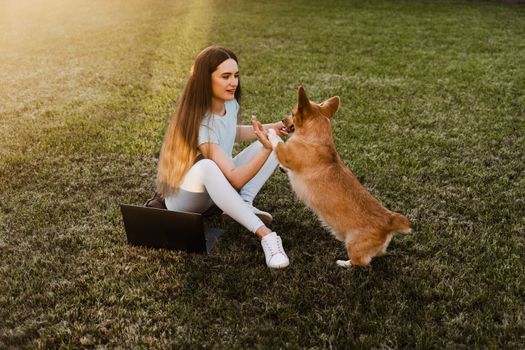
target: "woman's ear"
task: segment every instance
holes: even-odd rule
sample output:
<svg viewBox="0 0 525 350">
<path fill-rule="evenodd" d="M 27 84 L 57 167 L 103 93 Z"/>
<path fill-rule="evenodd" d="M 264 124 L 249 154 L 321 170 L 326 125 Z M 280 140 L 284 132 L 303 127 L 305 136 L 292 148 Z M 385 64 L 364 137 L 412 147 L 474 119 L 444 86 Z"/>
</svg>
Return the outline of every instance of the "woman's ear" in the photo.
<svg viewBox="0 0 525 350">
<path fill-rule="evenodd" d="M 334 116 L 338 109 L 340 104 L 340 100 L 339 96 L 334 96 L 320 104 L 319 106 L 320 106 L 322 112 L 326 117 L 331 118 Z"/>
</svg>

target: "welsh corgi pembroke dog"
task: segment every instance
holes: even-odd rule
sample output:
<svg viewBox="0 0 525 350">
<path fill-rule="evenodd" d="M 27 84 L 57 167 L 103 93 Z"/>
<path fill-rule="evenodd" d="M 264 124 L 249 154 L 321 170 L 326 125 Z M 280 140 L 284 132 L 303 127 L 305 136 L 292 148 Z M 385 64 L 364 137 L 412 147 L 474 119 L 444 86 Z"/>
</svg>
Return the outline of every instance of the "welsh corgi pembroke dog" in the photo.
<svg viewBox="0 0 525 350">
<path fill-rule="evenodd" d="M 384 255 L 394 233 L 408 233 L 412 231 L 410 221 L 400 213 L 390 211 L 384 207 L 373 197 L 344 164 L 336 150 L 332 133 L 331 120 L 339 108 L 340 100 L 339 96 L 332 97 L 319 105 L 309 100 L 302 85 L 298 89 L 298 102 L 292 113 L 295 130 L 285 144 L 271 128 L 268 136 L 280 164 L 287 173 L 293 190 L 298 198 L 308 206 L 330 230 L 337 239 L 344 242 L 349 260 L 338 260 L 337 264 L 346 268 L 352 265 L 367 266 L 374 257 Z"/>
</svg>

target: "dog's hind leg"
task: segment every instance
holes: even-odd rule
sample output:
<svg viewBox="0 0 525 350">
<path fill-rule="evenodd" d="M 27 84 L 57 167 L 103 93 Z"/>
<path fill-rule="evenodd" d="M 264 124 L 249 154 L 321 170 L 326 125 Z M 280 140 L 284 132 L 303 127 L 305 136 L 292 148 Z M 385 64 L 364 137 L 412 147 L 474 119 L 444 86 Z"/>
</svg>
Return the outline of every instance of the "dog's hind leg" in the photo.
<svg viewBox="0 0 525 350">
<path fill-rule="evenodd" d="M 375 255 L 381 250 L 382 246 L 381 242 L 376 235 L 375 232 L 363 232 L 359 237 L 355 237 L 351 242 L 347 240 L 346 245 L 347 251 L 349 258 L 351 258 L 350 265 L 363 266 L 368 266 Z"/>
<path fill-rule="evenodd" d="M 351 236 L 349 235 L 344 235 L 344 231 L 343 233 L 339 233 L 333 232 L 335 237 L 339 240 L 344 242 L 345 246 L 347 250 L 348 260 L 337 260 L 336 263 L 339 266 L 346 268 L 350 268 L 352 265 L 349 247 L 350 245 Z"/>
<path fill-rule="evenodd" d="M 393 235 L 392 233 L 391 233 L 387 235 L 385 240 L 379 251 L 376 255 L 377 256 L 383 256 L 387 254 L 386 251 L 388 246 L 392 239 Z"/>
<path fill-rule="evenodd" d="M 353 265 L 354 265 L 352 260 L 351 247 L 353 239 L 352 238 L 359 234 L 358 233 L 357 231 L 356 233 L 352 234 L 341 235 L 335 234 L 336 238 L 343 241 L 347 250 L 348 260 L 337 260 L 336 263 L 337 265 L 345 268 L 349 268 Z M 344 238 L 345 239 L 341 239 L 339 238 Z"/>
</svg>

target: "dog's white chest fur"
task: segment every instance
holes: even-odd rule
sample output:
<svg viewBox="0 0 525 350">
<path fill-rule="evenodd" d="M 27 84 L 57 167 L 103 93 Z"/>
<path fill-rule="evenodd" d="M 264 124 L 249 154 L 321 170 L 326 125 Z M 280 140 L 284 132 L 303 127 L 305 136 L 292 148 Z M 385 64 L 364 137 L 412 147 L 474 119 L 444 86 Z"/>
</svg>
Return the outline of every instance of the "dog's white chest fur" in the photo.
<svg viewBox="0 0 525 350">
<path fill-rule="evenodd" d="M 341 239 L 334 230 L 332 226 L 328 224 L 328 221 L 324 217 L 323 213 L 322 213 L 313 205 L 314 195 L 315 195 L 308 184 L 301 176 L 299 176 L 289 169 L 287 172 L 291 186 L 297 197 L 299 199 L 305 203 L 317 216 L 320 221 L 337 239 Z"/>
<path fill-rule="evenodd" d="M 293 171 L 289 170 L 287 170 L 288 177 L 293 190 L 298 198 L 303 201 L 308 205 L 312 204 L 311 203 L 311 197 L 310 199 L 311 192 L 308 187 L 304 180 L 299 176 L 296 176 Z"/>
</svg>

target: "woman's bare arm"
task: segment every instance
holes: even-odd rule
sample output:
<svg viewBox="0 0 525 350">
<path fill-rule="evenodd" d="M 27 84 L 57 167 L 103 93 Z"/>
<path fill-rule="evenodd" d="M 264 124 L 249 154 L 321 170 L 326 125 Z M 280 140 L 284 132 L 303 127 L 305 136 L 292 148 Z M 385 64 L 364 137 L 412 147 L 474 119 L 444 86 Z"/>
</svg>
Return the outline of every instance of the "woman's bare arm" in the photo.
<svg viewBox="0 0 525 350">
<path fill-rule="evenodd" d="M 236 142 L 252 141 L 257 139 L 252 125 L 238 125 L 236 133 Z M 280 136 L 288 135 L 286 134 L 284 122 L 280 121 L 279 122 L 266 124 L 262 124 L 263 129 L 267 132 L 270 128 L 276 130 L 276 134 Z"/>
<path fill-rule="evenodd" d="M 246 163 L 236 167 L 231 158 L 222 150 L 218 144 L 208 143 L 200 144 L 199 149 L 204 157 L 214 161 L 231 184 L 235 189 L 239 190 L 250 180 L 254 177 L 264 164 L 272 151 L 272 147 L 266 136 L 266 132 L 261 124 L 254 118 L 252 118 L 252 132 L 255 138 L 259 140 L 263 144 L 263 148 L 251 159 Z"/>
</svg>

